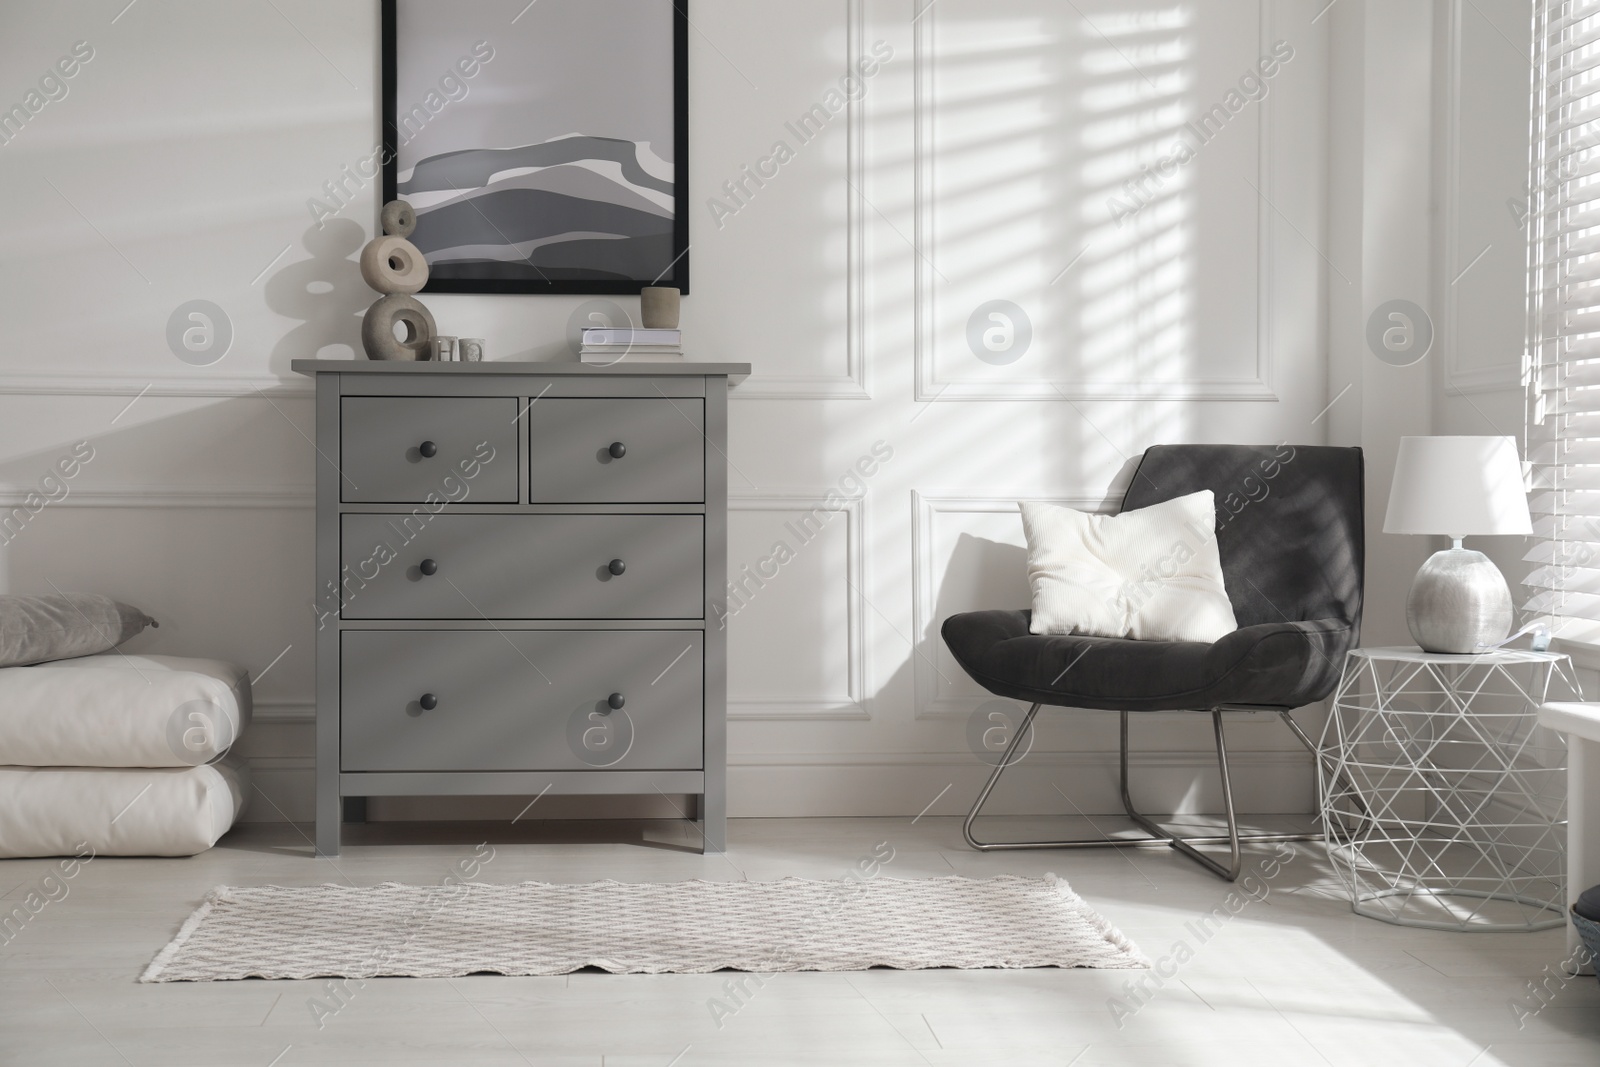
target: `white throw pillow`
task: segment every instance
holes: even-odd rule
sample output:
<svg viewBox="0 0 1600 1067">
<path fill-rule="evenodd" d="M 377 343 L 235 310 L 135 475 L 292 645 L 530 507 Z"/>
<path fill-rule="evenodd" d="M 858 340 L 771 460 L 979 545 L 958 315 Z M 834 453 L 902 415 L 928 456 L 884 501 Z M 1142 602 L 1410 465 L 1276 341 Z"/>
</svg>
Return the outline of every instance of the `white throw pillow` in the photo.
<svg viewBox="0 0 1600 1067">
<path fill-rule="evenodd" d="M 0 765 L 43 767 L 174 767 L 209 763 L 221 758 L 249 724 L 252 709 L 249 677 L 242 667 L 216 660 L 113 652 L 28 666 L 0 668 Z"/>
<path fill-rule="evenodd" d="M 1090 514 L 1055 505 L 1025 502 L 1020 505 L 1028 547 L 1028 567 L 1033 609 L 1030 631 L 1034 634 L 1075 634 L 1144 640 L 1213 642 L 1238 628 L 1224 584 L 1215 530 L 1216 520 L 1213 492 L 1205 490 L 1119 515 Z"/>
<path fill-rule="evenodd" d="M 0 767 L 0 859 L 57 856 L 190 856 L 209 849 L 235 823 L 249 795 L 248 767 L 242 760 L 230 758 L 214 764 L 143 769 Z"/>
</svg>

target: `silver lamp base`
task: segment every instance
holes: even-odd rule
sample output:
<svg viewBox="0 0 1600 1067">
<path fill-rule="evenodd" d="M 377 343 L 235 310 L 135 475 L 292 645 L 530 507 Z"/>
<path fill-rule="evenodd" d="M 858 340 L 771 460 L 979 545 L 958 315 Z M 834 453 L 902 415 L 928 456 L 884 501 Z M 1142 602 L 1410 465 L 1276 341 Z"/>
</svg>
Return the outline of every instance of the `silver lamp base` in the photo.
<svg viewBox="0 0 1600 1067">
<path fill-rule="evenodd" d="M 1464 654 L 1479 652 L 1504 640 L 1511 630 L 1513 615 L 1511 592 L 1501 572 L 1483 553 L 1458 547 L 1435 552 L 1419 569 L 1410 588 L 1407 604 L 1407 623 L 1413 638 L 1425 652 Z"/>
</svg>

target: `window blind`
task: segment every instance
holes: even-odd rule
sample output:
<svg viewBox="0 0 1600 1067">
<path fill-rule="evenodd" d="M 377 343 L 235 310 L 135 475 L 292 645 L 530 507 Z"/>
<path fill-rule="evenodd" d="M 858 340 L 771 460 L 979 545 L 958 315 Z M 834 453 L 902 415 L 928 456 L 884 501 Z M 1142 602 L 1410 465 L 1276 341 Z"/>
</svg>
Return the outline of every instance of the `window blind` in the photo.
<svg viewBox="0 0 1600 1067">
<path fill-rule="evenodd" d="M 1525 455 L 1529 462 L 1534 539 L 1525 559 L 1531 564 L 1524 607 L 1530 618 L 1546 621 L 1554 636 L 1600 644 L 1600 0 L 1534 0 L 1529 199 L 1525 219 L 1528 232 L 1527 345 L 1523 360 L 1528 403 Z"/>
</svg>

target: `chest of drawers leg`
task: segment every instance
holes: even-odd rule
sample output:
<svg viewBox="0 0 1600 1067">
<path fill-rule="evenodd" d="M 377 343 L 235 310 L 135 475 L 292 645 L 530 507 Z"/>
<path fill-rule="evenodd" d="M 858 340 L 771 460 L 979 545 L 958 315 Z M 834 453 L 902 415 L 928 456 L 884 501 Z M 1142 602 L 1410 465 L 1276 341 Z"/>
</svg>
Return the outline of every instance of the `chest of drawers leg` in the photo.
<svg viewBox="0 0 1600 1067">
<path fill-rule="evenodd" d="M 690 798 L 695 825 L 707 852 L 726 844 L 726 636 L 715 609 L 726 581 L 727 375 L 748 372 L 744 365 L 593 368 L 533 364 L 377 366 L 363 362 L 296 361 L 295 369 L 316 376 L 317 500 L 316 586 L 310 603 L 317 630 L 316 852 L 338 855 L 345 798 L 446 795 L 633 794 Z"/>
</svg>

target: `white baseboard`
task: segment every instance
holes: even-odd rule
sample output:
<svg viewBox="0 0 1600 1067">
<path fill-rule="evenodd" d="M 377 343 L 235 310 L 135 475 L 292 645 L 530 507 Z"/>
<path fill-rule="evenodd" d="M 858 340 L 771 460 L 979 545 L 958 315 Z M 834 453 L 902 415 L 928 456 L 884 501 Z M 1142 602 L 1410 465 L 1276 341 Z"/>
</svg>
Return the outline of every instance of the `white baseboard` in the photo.
<svg viewBox="0 0 1600 1067">
<path fill-rule="evenodd" d="M 252 756 L 249 760 L 251 776 L 250 795 L 241 817 L 244 822 L 286 822 L 310 823 L 315 819 L 315 782 L 314 759 L 307 757 Z"/>
<path fill-rule="evenodd" d="M 853 758 L 831 753 L 741 757 L 730 764 L 730 814 L 744 817 L 964 815 L 993 768 L 970 754 L 865 754 Z M 1008 770 L 984 810 L 997 814 L 1121 814 L 1116 752 L 1034 752 Z M 1143 752 L 1132 757 L 1130 776 L 1135 803 L 1148 812 L 1167 813 L 1217 812 L 1223 807 L 1214 754 L 1207 752 Z M 1236 806 L 1244 813 L 1296 814 L 1315 810 L 1315 780 L 1310 758 L 1302 751 L 1229 752 Z"/>
<path fill-rule="evenodd" d="M 964 814 L 991 768 L 968 753 L 841 754 L 835 753 L 738 754 L 729 760 L 729 815 L 753 817 L 950 816 Z M 1115 752 L 1032 753 L 1006 774 L 986 810 L 998 814 L 1103 814 L 1120 814 Z M 1220 812 L 1222 804 L 1213 755 L 1208 752 L 1146 752 L 1131 760 L 1134 802 L 1152 813 Z M 1230 751 L 1236 804 L 1240 813 L 1303 814 L 1314 810 L 1315 779 L 1308 754 L 1290 751 Z M 244 821 L 311 821 L 314 811 L 314 759 L 300 756 L 252 756 L 254 788 Z M 521 807 L 512 798 L 389 798 L 372 814 L 378 819 L 496 819 Z M 671 818 L 671 808 L 659 798 L 548 797 L 539 802 L 541 818 Z"/>
</svg>

